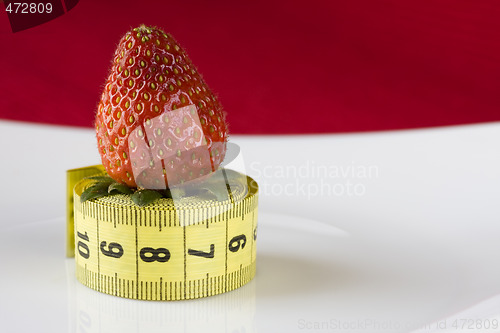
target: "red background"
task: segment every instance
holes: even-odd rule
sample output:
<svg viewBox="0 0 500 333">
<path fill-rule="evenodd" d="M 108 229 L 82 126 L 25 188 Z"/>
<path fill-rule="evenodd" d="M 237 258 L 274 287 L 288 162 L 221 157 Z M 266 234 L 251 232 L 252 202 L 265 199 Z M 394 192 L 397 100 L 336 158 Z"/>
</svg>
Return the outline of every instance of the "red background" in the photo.
<svg viewBox="0 0 500 333">
<path fill-rule="evenodd" d="M 80 126 L 92 126 L 94 114 L 115 46 L 122 35 L 130 28 L 142 23 L 158 26 L 171 33 L 184 47 L 210 86 L 218 95 L 227 113 L 232 133 L 269 134 L 367 131 L 449 125 L 500 120 L 500 1 L 427 0 L 409 1 L 398 0 L 284 1 L 169 1 L 81 0 L 70 12 L 52 21 L 28 30 L 12 34 L 6 12 L 0 13 L 0 60 L 2 65 L 0 76 L 0 118 Z"/>
</svg>

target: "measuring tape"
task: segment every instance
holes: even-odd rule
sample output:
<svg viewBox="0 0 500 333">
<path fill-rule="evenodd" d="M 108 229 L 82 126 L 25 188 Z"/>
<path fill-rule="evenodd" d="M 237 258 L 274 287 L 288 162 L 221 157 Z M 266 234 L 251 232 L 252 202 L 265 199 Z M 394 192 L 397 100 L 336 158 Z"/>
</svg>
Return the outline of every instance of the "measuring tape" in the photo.
<svg viewBox="0 0 500 333">
<path fill-rule="evenodd" d="M 128 195 L 118 194 L 81 202 L 80 197 L 84 189 L 90 185 L 92 180 L 81 178 L 103 173 L 102 165 L 68 171 L 68 190 L 74 186 L 73 196 L 68 196 L 68 256 L 75 255 L 77 279 L 86 286 L 101 292 L 122 297 L 145 300 L 177 300 L 199 298 L 223 293 L 242 286 L 254 277 L 256 268 L 256 248 L 258 193 L 258 185 L 250 177 L 228 169 L 219 170 L 224 175 L 230 199 L 222 201 L 188 197 L 176 200 L 162 198 L 145 207 L 136 206 Z"/>
</svg>

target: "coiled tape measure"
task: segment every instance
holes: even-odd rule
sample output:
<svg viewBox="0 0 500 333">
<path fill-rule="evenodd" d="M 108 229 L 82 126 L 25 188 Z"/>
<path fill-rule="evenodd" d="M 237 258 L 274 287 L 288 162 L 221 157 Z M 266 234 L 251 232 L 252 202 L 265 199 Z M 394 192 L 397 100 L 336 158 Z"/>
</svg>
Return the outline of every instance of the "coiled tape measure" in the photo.
<svg viewBox="0 0 500 333">
<path fill-rule="evenodd" d="M 75 257 L 77 279 L 85 285 L 100 292 L 127 298 L 145 300 L 177 300 L 199 298 L 223 293 L 244 285 L 254 277 L 256 269 L 256 249 L 258 194 L 258 187 L 255 181 L 246 175 L 227 169 L 221 169 L 229 194 L 229 199 L 222 201 L 188 197 L 181 200 L 163 199 L 144 207 L 137 207 L 128 196 L 119 194 L 81 202 L 79 197 L 90 181 L 84 178 L 105 172 L 101 165 L 67 171 L 68 199 L 68 212 L 67 255 Z"/>
</svg>

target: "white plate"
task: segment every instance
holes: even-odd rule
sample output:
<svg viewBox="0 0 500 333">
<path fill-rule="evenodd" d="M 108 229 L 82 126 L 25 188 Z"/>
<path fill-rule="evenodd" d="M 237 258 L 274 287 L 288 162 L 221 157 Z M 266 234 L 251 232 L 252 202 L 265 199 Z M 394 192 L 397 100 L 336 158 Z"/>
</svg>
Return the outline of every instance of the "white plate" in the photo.
<svg viewBox="0 0 500 333">
<path fill-rule="evenodd" d="M 229 293 L 203 299 L 171 302 L 152 302 L 123 299 L 99 293 L 78 283 L 74 276 L 74 260 L 64 258 L 64 222 L 62 218 L 4 229 L 0 237 L 0 249 L 3 274 L 0 279 L 2 300 L 1 305 L 2 324 L 21 332 L 165 332 L 301 332 L 310 330 L 371 331 L 408 331 L 431 321 L 455 307 L 459 308 L 467 280 L 460 275 L 467 270 L 458 254 L 448 253 L 440 243 L 428 242 L 418 249 L 403 239 L 392 242 L 387 239 L 360 240 L 330 225 L 283 215 L 261 213 L 259 224 L 258 247 L 258 269 L 256 278 L 246 286 Z"/>
<path fill-rule="evenodd" d="M 135 301 L 102 294 L 79 284 L 74 277 L 74 260 L 65 258 L 65 223 L 62 217 L 64 213 L 64 173 L 66 169 L 97 163 L 93 131 L 27 125 L 0 121 L 0 139 L 5 142 L 16 136 L 16 145 L 5 145 L 3 153 L 9 163 L 0 164 L 3 186 L 0 196 L 2 215 L 0 222 L 0 330 L 8 332 L 246 332 L 410 332 L 426 324 L 440 332 L 446 331 L 431 324 L 454 315 L 471 313 L 464 310 L 500 292 L 500 206 L 497 201 L 500 196 L 500 123 L 430 130 L 349 135 L 270 137 L 232 137 L 244 154 L 247 173 L 258 180 L 260 187 L 257 274 L 254 280 L 240 289 L 221 295 L 190 301 L 162 302 Z M 363 191 L 353 195 L 332 192 L 335 186 L 346 191 L 348 182 L 360 185 Z M 351 167 L 370 168 L 376 171 L 369 177 L 345 172 Z M 500 315 L 490 308 L 486 316 Z M 327 166 L 330 173 L 317 176 Z"/>
</svg>

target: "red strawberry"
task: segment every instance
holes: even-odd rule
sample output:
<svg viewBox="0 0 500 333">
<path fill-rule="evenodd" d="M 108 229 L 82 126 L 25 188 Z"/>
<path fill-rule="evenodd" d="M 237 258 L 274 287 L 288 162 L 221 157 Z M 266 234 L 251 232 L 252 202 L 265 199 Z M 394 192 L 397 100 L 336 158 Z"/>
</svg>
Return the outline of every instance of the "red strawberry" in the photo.
<svg viewBox="0 0 500 333">
<path fill-rule="evenodd" d="M 106 83 L 98 109 L 95 122 L 99 150 L 104 167 L 112 178 L 131 187 L 136 187 L 157 189 L 192 180 L 215 171 L 224 159 L 228 134 L 224 111 L 218 101 L 184 51 L 171 36 L 156 28 L 141 25 L 125 34 L 116 50 L 110 74 Z"/>
</svg>

